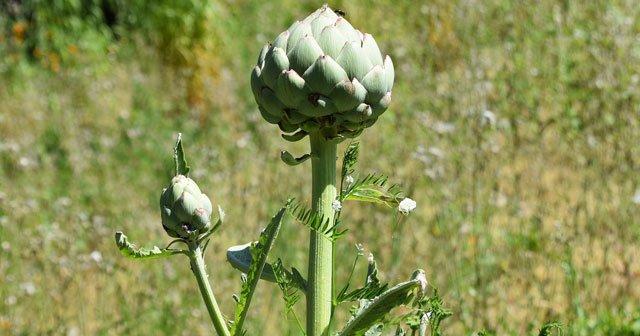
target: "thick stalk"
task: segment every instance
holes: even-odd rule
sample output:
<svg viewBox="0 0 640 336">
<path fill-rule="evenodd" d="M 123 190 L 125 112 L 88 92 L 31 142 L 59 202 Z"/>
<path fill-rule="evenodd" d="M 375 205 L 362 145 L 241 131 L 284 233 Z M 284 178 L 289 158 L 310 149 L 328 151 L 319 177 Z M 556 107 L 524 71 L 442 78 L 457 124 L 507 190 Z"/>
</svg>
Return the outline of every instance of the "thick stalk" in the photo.
<svg viewBox="0 0 640 336">
<path fill-rule="evenodd" d="M 189 253 L 191 269 L 195 276 L 202 296 L 215 329 L 218 335 L 223 336 L 230 336 L 230 334 L 225 323 L 224 319 L 213 293 L 212 289 L 209 283 L 204 261 L 201 247 L 194 243 L 190 248 L 190 255 Z"/>
<path fill-rule="evenodd" d="M 333 242 L 323 234 L 313 230 L 310 235 L 307 304 L 307 336 L 314 336 L 329 335 L 329 327 L 332 310 L 332 283 L 333 261 Z M 332 207 L 332 203 L 336 198 L 336 164 L 337 142 L 327 140 L 318 132 L 310 135 L 312 162 L 312 209 L 330 220 L 330 225 L 333 225 L 335 212 Z"/>
</svg>

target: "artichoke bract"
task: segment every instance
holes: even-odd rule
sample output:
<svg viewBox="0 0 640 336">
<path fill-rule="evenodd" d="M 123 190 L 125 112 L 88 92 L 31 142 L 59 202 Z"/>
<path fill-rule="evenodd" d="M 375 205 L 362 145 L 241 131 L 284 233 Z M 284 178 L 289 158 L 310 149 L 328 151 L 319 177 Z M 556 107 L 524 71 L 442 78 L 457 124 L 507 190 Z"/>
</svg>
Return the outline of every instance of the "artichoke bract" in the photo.
<svg viewBox="0 0 640 336">
<path fill-rule="evenodd" d="M 177 175 L 171 180 L 171 185 L 163 190 L 160 200 L 161 216 L 163 226 L 165 230 L 171 237 L 189 239 L 204 233 L 211 228 L 211 223 L 210 219 L 212 212 L 212 205 L 210 200 L 199 188 L 193 180 L 183 175 Z"/>
<path fill-rule="evenodd" d="M 251 76 L 251 87 L 262 117 L 270 123 L 278 125 L 283 132 L 289 133 L 301 130 L 307 134 L 320 130 L 331 136 L 355 137 L 365 128 L 371 126 L 390 104 L 394 77 L 394 66 L 389 56 L 383 57 L 373 37 L 356 29 L 345 19 L 325 5 L 305 19 L 294 23 L 271 43 L 264 46 Z"/>
</svg>

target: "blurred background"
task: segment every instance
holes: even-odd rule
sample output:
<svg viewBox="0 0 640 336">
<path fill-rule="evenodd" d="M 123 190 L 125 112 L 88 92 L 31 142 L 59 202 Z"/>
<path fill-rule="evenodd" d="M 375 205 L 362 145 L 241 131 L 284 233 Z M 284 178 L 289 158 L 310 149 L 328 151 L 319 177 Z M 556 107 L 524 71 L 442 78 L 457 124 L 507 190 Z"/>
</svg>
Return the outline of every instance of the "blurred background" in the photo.
<svg viewBox="0 0 640 336">
<path fill-rule="evenodd" d="M 362 137 L 360 171 L 387 173 L 418 202 L 417 210 L 402 223 L 398 260 L 392 258 L 392 212 L 372 205 L 345 204 L 343 217 L 350 232 L 338 244 L 338 279 L 345 278 L 359 242 L 376 255 L 385 281 L 405 280 L 413 269 L 422 266 L 454 315 L 442 325 L 446 335 L 467 335 L 480 328 L 502 335 L 533 335 L 544 321 L 561 320 L 568 335 L 640 335 L 640 7 L 636 0 L 555 1 L 401 1 L 331 1 L 355 27 L 374 35 L 383 52 L 392 55 L 397 70 L 391 108 Z M 206 252 L 212 280 L 225 314 L 233 314 L 232 293 L 240 291 L 239 275 L 224 261 L 225 248 L 258 236 L 260 229 L 289 196 L 310 200 L 310 164 L 289 168 L 278 159 L 281 148 L 303 155 L 308 144 L 280 140 L 278 128 L 261 120 L 249 88 L 249 75 L 262 45 L 323 3 L 314 1 L 202 0 L 30 0 L 2 0 L 0 12 L 0 335 L 207 335 L 211 326 L 186 261 L 179 258 L 137 263 L 120 256 L 113 241 L 114 230 L 122 230 L 143 246 L 164 245 L 169 241 L 160 224 L 157 199 L 171 175 L 172 146 L 177 132 L 183 132 L 193 175 L 208 195 L 227 212 L 227 221 Z M 297 335 L 295 324 L 283 322 L 283 304 L 276 286 L 263 284 L 258 289 L 247 324 L 250 334 Z M 307 230 L 292 221 L 284 227 L 273 253 L 289 265 L 305 270 Z"/>
</svg>

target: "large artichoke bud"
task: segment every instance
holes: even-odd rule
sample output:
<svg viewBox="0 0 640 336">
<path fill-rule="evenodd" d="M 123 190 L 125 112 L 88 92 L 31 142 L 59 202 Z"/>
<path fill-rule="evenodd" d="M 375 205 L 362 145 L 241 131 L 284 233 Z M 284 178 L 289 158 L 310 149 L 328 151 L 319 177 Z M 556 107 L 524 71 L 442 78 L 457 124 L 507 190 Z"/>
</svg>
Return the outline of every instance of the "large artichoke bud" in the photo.
<svg viewBox="0 0 640 336">
<path fill-rule="evenodd" d="M 212 211 L 212 205 L 210 199 L 203 193 L 192 179 L 182 175 L 177 175 L 171 180 L 171 185 L 163 190 L 160 200 L 161 216 L 163 228 L 171 237 L 189 239 L 206 232 L 211 227 L 211 223 L 210 219 Z"/>
<path fill-rule="evenodd" d="M 264 46 L 252 74 L 251 81 L 252 90 L 263 118 L 269 122 L 278 125 L 283 132 L 293 132 L 301 129 L 307 134 L 321 129 L 331 136 L 340 136 L 352 137 L 360 134 L 363 129 L 372 125 L 389 106 L 394 78 L 394 66 L 389 56 L 383 57 L 376 42 L 372 36 L 355 29 L 347 20 L 333 12 L 326 4 L 302 21 L 297 21 L 275 39 L 273 43 Z"/>
</svg>

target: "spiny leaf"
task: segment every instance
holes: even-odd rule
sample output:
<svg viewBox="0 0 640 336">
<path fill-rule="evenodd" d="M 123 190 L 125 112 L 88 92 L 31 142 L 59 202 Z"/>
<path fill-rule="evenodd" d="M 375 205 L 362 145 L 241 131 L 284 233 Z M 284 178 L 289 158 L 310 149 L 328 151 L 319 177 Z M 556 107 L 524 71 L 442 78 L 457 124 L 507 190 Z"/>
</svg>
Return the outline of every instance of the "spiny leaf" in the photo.
<svg viewBox="0 0 640 336">
<path fill-rule="evenodd" d="M 311 229 L 321 233 L 330 239 L 334 240 L 345 232 L 336 232 L 336 228 L 339 221 L 334 224 L 326 217 L 298 202 L 293 202 L 290 208 L 290 212 L 294 218 L 295 218 L 300 222 Z"/>
<path fill-rule="evenodd" d="M 305 293 L 306 293 L 308 286 L 307 281 L 295 267 L 293 267 L 292 270 L 291 274 L 292 284 L 300 289 Z"/>
<path fill-rule="evenodd" d="M 434 295 L 419 302 L 419 307 L 422 312 L 428 312 L 429 319 L 429 323 L 431 335 L 437 336 L 441 334 L 440 329 L 440 325 L 443 320 L 453 315 L 452 311 L 444 307 L 443 301 L 439 296 L 436 289 Z"/>
<path fill-rule="evenodd" d="M 176 143 L 174 149 L 174 158 L 176 169 L 176 175 L 181 175 L 188 176 L 190 168 L 187 164 L 183 147 L 182 140 L 182 134 L 178 132 Z"/>
<path fill-rule="evenodd" d="M 241 335 L 243 332 L 242 327 L 260 276 L 263 272 L 266 262 L 268 254 L 279 231 L 285 212 L 289 205 L 289 201 L 286 206 L 282 207 L 276 215 L 272 218 L 270 222 L 261 234 L 257 243 L 251 247 L 251 252 L 252 262 L 247 274 L 246 279 L 243 283 L 241 292 L 236 306 L 234 322 L 231 331 L 232 335 Z"/>
<path fill-rule="evenodd" d="M 343 155 L 342 171 L 341 173 L 343 181 L 348 176 L 354 173 L 354 167 L 357 162 L 359 153 L 359 142 L 355 141 L 350 143 L 345 152 L 344 157 Z"/>
<path fill-rule="evenodd" d="M 558 330 L 559 333 L 562 333 L 562 324 L 556 321 L 552 321 L 554 322 L 549 322 L 543 325 L 539 332 L 538 336 L 551 336 L 552 334 L 552 330 L 554 329 Z"/>
<path fill-rule="evenodd" d="M 115 240 L 118 247 L 121 253 L 125 256 L 134 259 L 148 259 L 166 257 L 177 254 L 185 254 L 186 252 L 182 250 L 165 249 L 161 249 L 156 246 L 150 249 L 142 248 L 138 248 L 133 244 L 129 242 L 127 236 L 120 231 L 115 232 Z"/>
<path fill-rule="evenodd" d="M 306 282 L 294 267 L 294 273 L 289 272 L 284 267 L 280 258 L 273 264 L 273 268 L 276 280 L 277 283 L 282 292 L 285 303 L 286 311 L 289 312 L 293 309 L 294 305 L 300 300 L 301 296 L 298 290 L 299 290 L 299 284 L 295 282 L 302 280 L 304 283 L 304 288 L 306 288 Z M 297 275 L 301 278 L 296 279 Z M 298 274 L 294 277 L 293 274 Z"/>
<path fill-rule="evenodd" d="M 364 177 L 358 179 L 348 187 L 346 189 L 341 195 L 341 201 L 348 200 L 352 200 L 370 202 L 381 204 L 391 207 L 396 207 L 402 198 L 403 193 L 400 187 L 395 184 L 387 187 L 388 178 L 384 175 L 376 174 L 369 174 Z"/>
<path fill-rule="evenodd" d="M 474 335 L 477 336 L 492 336 L 495 335 L 487 331 L 483 330 L 479 331 Z"/>
<path fill-rule="evenodd" d="M 387 290 L 378 296 L 370 300 L 364 299 L 360 300 L 360 304 L 353 316 L 339 334 L 340 336 L 361 335 L 372 326 L 384 318 L 390 311 L 396 307 L 410 302 L 414 297 L 414 290 L 418 288 L 424 288 L 426 285 L 424 278 L 424 271 L 419 270 L 415 272 L 411 280 L 399 284 Z M 420 290 L 420 296 L 424 292 Z"/>
<path fill-rule="evenodd" d="M 347 293 L 346 292 L 348 285 L 340 292 L 337 298 L 337 302 L 340 303 L 348 301 L 354 301 L 364 299 L 372 299 L 382 294 L 388 287 L 388 283 L 381 283 L 377 276 L 378 272 L 377 264 L 372 255 L 370 255 L 368 261 L 368 270 L 364 286 Z"/>
<path fill-rule="evenodd" d="M 437 291 L 434 287 L 434 294 L 430 297 L 422 297 L 411 302 L 411 310 L 407 313 L 396 317 L 386 318 L 384 322 L 388 326 L 397 326 L 396 335 L 403 335 L 408 334 L 420 336 L 427 334 L 427 330 L 430 330 L 429 336 L 442 336 L 440 329 L 440 325 L 443 320 L 452 315 L 451 311 L 443 307 L 442 299 L 438 295 Z M 411 331 L 406 332 L 401 328 L 403 323 L 407 325 Z M 477 336 L 483 335 L 489 336 L 489 334 L 473 334 Z"/>
<path fill-rule="evenodd" d="M 296 158 L 294 158 L 292 154 L 285 150 L 281 150 L 281 160 L 288 165 L 293 166 L 299 165 L 309 159 L 311 156 L 310 154 L 306 154 L 300 157 Z"/>
</svg>

